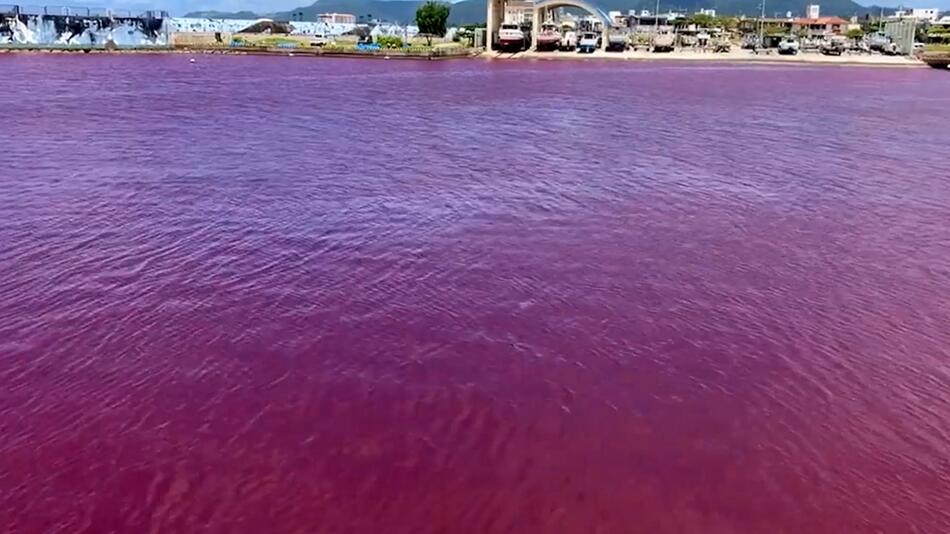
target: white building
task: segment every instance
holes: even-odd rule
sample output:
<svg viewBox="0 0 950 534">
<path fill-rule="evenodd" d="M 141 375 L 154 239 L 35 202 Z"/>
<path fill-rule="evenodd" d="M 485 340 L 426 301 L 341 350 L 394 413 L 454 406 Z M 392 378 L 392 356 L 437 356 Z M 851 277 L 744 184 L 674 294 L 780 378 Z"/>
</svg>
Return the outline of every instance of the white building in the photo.
<svg viewBox="0 0 950 534">
<path fill-rule="evenodd" d="M 268 19 L 249 20 L 233 19 L 182 18 L 168 18 L 165 23 L 170 33 L 210 33 L 215 32 L 236 33 L 252 25 Z M 290 23 L 292 35 L 306 35 L 339 36 L 355 28 L 356 24 L 334 24 L 323 22 L 305 22 L 295 21 Z"/>
<path fill-rule="evenodd" d="M 503 19 L 505 23 L 514 24 L 529 24 L 533 22 L 533 15 L 531 6 L 523 2 L 516 3 L 510 1 L 506 6 Z"/>
<path fill-rule="evenodd" d="M 419 33 L 418 27 L 414 25 L 401 26 L 397 24 L 385 23 L 376 25 L 371 31 L 370 35 L 375 38 L 381 36 L 392 36 L 408 38 L 412 38 L 418 35 Z M 453 28 L 447 33 L 446 38 L 452 38 L 448 33 L 454 34 L 457 29 Z"/>
<path fill-rule="evenodd" d="M 816 19 L 820 18 L 820 5 L 815 4 L 811 4 L 806 7 L 806 18 L 811 19 Z"/>
<path fill-rule="evenodd" d="M 697 14 L 703 15 L 707 15 L 712 17 L 716 17 L 716 9 L 698 9 Z"/>
<path fill-rule="evenodd" d="M 895 12 L 894 18 L 901 19 L 910 18 L 925 21 L 935 22 L 938 21 L 939 9 L 933 8 L 915 8 L 908 10 L 899 10 Z"/>
<path fill-rule="evenodd" d="M 911 13 L 913 18 L 934 22 L 938 20 L 939 10 L 935 8 L 919 9 L 914 8 Z"/>
<path fill-rule="evenodd" d="M 352 14 L 338 13 L 323 13 L 318 15 L 318 21 L 334 24 L 356 24 L 356 16 Z"/>
</svg>

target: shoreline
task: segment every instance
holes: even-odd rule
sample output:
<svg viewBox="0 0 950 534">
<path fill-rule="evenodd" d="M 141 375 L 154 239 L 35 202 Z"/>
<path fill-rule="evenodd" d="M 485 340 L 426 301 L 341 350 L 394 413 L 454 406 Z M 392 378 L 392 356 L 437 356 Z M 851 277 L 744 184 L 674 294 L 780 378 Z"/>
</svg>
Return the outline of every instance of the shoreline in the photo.
<svg viewBox="0 0 950 534">
<path fill-rule="evenodd" d="M 748 50 L 735 50 L 724 53 L 720 53 L 679 50 L 663 53 L 640 51 L 608 52 L 599 50 L 589 54 L 579 54 L 575 52 L 546 52 L 528 51 L 515 53 L 485 52 L 480 57 L 501 61 L 518 60 L 581 61 L 593 59 L 611 61 L 656 61 L 679 62 L 686 64 L 738 64 L 832 66 L 848 66 L 898 68 L 918 68 L 927 67 L 926 63 L 916 58 L 901 56 L 859 55 L 826 56 L 819 53 L 802 53 L 792 56 L 786 56 L 775 54 L 755 54 Z"/>
<path fill-rule="evenodd" d="M 244 55 L 304 57 L 349 58 L 387 60 L 411 60 L 424 61 L 435 60 L 468 59 L 477 57 L 484 51 L 473 49 L 459 49 L 448 52 L 421 52 L 397 50 L 361 51 L 357 50 L 337 49 L 328 50 L 317 48 L 238 47 L 129 47 L 112 49 L 85 47 L 84 48 L 31 46 L 20 46 L 16 47 L 0 47 L 0 53 L 25 54 L 171 54 L 198 55 Z"/>
<path fill-rule="evenodd" d="M 407 53 L 401 50 L 382 50 L 370 52 L 354 50 L 296 49 L 248 47 L 133 47 L 112 49 L 29 46 L 0 47 L 0 53 L 96 54 L 167 54 L 220 55 L 256 55 L 368 59 L 385 60 L 412 60 L 423 61 L 457 59 L 478 59 L 492 61 L 597 61 L 678 62 L 685 64 L 740 64 L 781 65 L 836 66 L 892 68 L 927 68 L 928 64 L 920 59 L 902 56 L 860 55 L 827 56 L 816 53 L 805 53 L 792 56 L 784 56 L 776 54 L 754 54 L 748 50 L 735 50 L 725 53 L 718 53 L 680 50 L 664 53 L 641 51 L 608 52 L 601 50 L 588 54 L 555 51 L 549 52 L 528 51 L 512 53 L 467 48 L 447 53 Z"/>
</svg>

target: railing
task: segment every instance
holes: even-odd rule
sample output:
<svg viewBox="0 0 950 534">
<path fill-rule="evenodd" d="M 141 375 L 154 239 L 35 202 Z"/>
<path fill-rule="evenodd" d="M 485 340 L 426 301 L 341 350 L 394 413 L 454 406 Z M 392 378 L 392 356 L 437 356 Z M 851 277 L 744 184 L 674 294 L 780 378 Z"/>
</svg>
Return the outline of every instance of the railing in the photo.
<svg viewBox="0 0 950 534">
<path fill-rule="evenodd" d="M 152 19 L 169 17 L 168 12 L 151 10 L 138 13 L 128 10 L 108 8 L 66 6 L 14 5 L 0 4 L 0 14 L 14 14 L 38 16 L 63 16 L 86 17 L 131 18 L 139 18 Z"/>
</svg>

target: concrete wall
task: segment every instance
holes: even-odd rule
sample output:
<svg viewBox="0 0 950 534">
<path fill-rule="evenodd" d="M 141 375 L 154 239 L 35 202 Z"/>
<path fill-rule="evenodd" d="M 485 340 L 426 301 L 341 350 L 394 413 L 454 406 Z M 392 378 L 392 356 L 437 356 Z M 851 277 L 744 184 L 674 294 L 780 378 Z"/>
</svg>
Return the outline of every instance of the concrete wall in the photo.
<svg viewBox="0 0 950 534">
<path fill-rule="evenodd" d="M 63 15 L 12 13 L 0 14 L 0 46 L 7 45 L 18 46 L 29 45 L 55 47 L 104 47 L 109 43 L 124 47 L 147 46 L 168 46 L 168 33 L 165 19 L 159 18 Z"/>
</svg>

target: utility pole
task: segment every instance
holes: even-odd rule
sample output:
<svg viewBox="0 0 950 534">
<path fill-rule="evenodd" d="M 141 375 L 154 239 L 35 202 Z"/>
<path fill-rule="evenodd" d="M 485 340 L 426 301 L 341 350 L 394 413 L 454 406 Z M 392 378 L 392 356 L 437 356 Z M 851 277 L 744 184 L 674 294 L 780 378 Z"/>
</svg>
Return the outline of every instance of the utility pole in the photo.
<svg viewBox="0 0 950 534">
<path fill-rule="evenodd" d="M 760 46 L 764 46 L 764 37 L 765 11 L 766 7 L 765 4 L 765 0 L 762 0 L 761 5 L 761 11 L 759 29 L 759 38 L 758 38 Z"/>
</svg>

